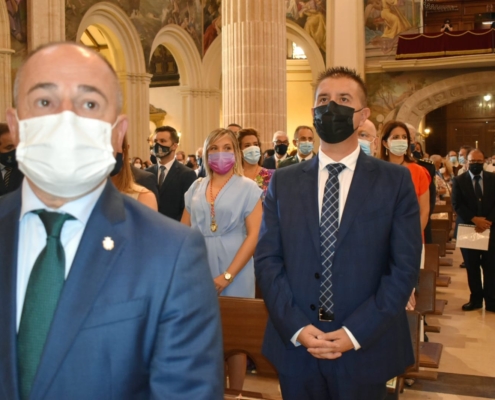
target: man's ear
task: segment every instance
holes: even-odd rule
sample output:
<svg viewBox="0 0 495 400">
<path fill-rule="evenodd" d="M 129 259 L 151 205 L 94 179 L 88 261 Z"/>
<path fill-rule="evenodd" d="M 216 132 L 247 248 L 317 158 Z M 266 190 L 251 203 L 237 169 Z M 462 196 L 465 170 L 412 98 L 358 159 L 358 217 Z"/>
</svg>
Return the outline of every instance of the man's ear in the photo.
<svg viewBox="0 0 495 400">
<path fill-rule="evenodd" d="M 297 140 L 298 139 L 293 139 L 292 141 L 293 145 L 297 148 L 298 147 Z"/>
<path fill-rule="evenodd" d="M 16 148 L 19 143 L 20 139 L 19 134 L 19 124 L 17 118 L 17 114 L 16 109 L 12 108 L 8 108 L 6 111 L 6 118 L 10 133 L 12 136 L 13 141 Z"/>
<path fill-rule="evenodd" d="M 371 114 L 371 110 L 367 107 L 365 109 L 364 107 L 362 111 L 361 109 L 361 120 L 359 125 L 360 127 L 364 124 Z"/>
<path fill-rule="evenodd" d="M 117 119 L 118 121 L 112 131 L 112 144 L 115 151 L 120 152 L 122 151 L 123 141 L 128 128 L 129 123 L 127 115 L 121 114 L 123 115 L 119 115 Z"/>
</svg>

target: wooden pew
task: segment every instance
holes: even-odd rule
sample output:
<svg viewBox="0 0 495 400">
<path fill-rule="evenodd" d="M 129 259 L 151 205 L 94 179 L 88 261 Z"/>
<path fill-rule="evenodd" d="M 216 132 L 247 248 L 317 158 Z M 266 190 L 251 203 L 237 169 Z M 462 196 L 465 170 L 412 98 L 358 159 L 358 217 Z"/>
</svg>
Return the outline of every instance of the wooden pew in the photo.
<svg viewBox="0 0 495 400">
<path fill-rule="evenodd" d="M 265 330 L 268 319 L 268 313 L 263 299 L 253 299 L 229 297 L 219 297 L 220 309 L 222 320 L 224 351 L 225 358 L 237 353 L 245 353 L 252 359 L 256 366 L 257 373 L 262 376 L 277 377 L 277 372 L 273 366 L 261 353 L 261 349 Z"/>
<path fill-rule="evenodd" d="M 439 246 L 436 244 L 425 244 L 425 262 L 424 269 L 434 271 L 436 275 L 436 286 L 438 286 L 439 280 Z M 434 314 L 438 315 L 442 315 L 447 301 L 445 300 L 436 299 L 435 301 Z M 424 329 L 430 332 L 440 332 L 440 327 L 435 327 L 429 326 Z"/>
<path fill-rule="evenodd" d="M 432 243 L 440 245 L 440 266 L 453 266 L 453 259 L 446 257 L 446 246 L 448 239 L 448 231 L 445 229 L 432 229 Z"/>
</svg>

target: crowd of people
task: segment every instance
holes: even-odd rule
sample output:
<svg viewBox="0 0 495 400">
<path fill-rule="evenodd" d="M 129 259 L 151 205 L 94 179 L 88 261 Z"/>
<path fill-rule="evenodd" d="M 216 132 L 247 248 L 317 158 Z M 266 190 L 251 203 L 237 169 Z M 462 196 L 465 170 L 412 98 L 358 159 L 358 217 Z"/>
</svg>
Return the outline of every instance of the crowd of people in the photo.
<svg viewBox="0 0 495 400">
<path fill-rule="evenodd" d="M 50 44 L 32 53 L 18 72 L 14 95 L 16 108 L 7 110 L 7 124 L 0 124 L 0 253 L 9 255 L 0 260 L 0 318 L 7 329 L 0 330 L 0 391 L 10 398 L 30 399 L 30 394 L 43 391 L 48 398 L 169 398 L 222 399 L 224 360 L 231 388 L 242 389 L 246 367 L 246 355 L 237 354 L 223 360 L 217 296 L 254 298 L 257 285 L 270 314 L 263 351 L 278 371 L 283 399 L 384 399 L 387 380 L 402 373 L 414 361 L 406 314 L 415 304 L 414 291 L 422 261 L 422 244 L 428 241 L 428 224 L 435 202 L 450 196 L 462 223 L 474 224 L 481 233 L 495 220 L 495 175 L 483 171 L 484 155 L 466 147 L 445 157 L 434 155 L 425 164 L 421 145 L 415 142 L 414 128 L 398 121 L 388 121 L 379 136 L 370 118 L 365 84 L 355 71 L 340 66 L 323 72 L 317 82 L 312 127 L 301 125 L 294 131 L 291 154 L 289 136 L 280 130 L 273 134 L 273 149 L 262 149 L 259 131 L 234 124 L 209 132 L 202 147 L 189 156 L 179 149 L 181 139 L 173 126 L 157 127 L 151 139 L 150 160 L 130 156 L 126 137 L 127 117 L 121 113 L 122 95 L 115 72 L 101 56 L 77 44 Z M 490 251 L 465 254 L 472 297 L 465 310 L 482 307 L 495 312 L 493 239 Z M 476 209 L 464 200 L 464 184 L 454 176 L 482 176 L 482 190 L 474 187 Z M 93 366 L 83 374 L 73 372 L 82 363 Z M 320 148 L 315 148 L 315 133 L 320 137 Z M 483 269 L 485 286 L 481 286 L 480 265 Z"/>
</svg>

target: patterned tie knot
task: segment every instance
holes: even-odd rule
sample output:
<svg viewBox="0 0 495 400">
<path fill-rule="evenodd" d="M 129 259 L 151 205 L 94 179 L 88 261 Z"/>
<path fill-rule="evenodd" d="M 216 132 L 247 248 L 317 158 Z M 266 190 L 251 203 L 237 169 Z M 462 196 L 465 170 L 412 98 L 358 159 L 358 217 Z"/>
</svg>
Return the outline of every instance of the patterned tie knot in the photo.
<svg viewBox="0 0 495 400">
<path fill-rule="evenodd" d="M 160 170 L 162 174 L 164 172 L 166 167 L 162 165 L 161 167 L 160 165 Z"/>
<path fill-rule="evenodd" d="M 344 164 L 340 163 L 334 163 L 332 164 L 328 164 L 326 167 L 328 171 L 331 176 L 338 176 L 346 167 Z"/>
<path fill-rule="evenodd" d="M 67 220 L 72 220 L 76 219 L 69 214 L 63 214 L 55 212 L 51 212 L 44 210 L 37 210 L 33 212 L 40 216 L 40 218 L 44 225 L 48 238 L 52 238 L 59 239 L 61 234 L 62 227 Z"/>
<path fill-rule="evenodd" d="M 475 174 L 474 179 L 478 184 L 481 178 L 481 176 L 480 175 L 476 175 Z"/>
</svg>

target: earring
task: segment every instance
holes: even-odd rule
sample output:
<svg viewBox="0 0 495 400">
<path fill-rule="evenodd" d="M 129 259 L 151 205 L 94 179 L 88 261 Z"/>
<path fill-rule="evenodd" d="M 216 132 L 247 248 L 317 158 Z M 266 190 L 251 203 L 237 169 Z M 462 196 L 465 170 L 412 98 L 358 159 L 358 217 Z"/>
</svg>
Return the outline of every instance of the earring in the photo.
<svg viewBox="0 0 495 400">
<path fill-rule="evenodd" d="M 388 149 L 386 149 L 386 153 L 387 157 L 389 154 L 388 153 Z"/>
</svg>

